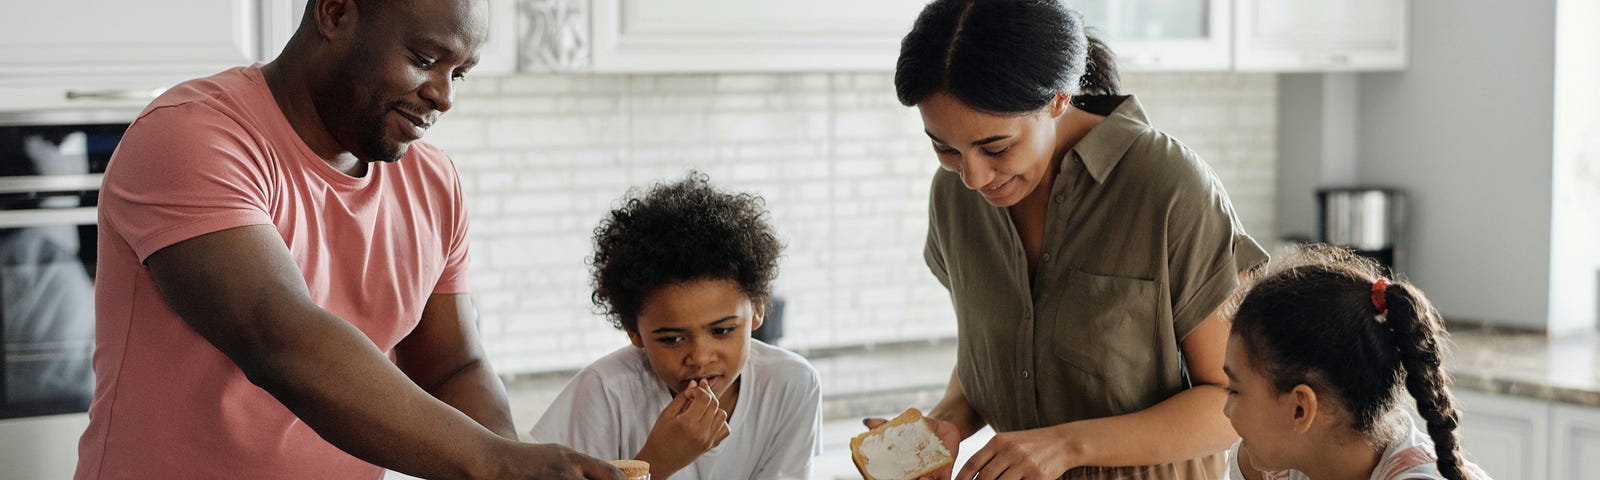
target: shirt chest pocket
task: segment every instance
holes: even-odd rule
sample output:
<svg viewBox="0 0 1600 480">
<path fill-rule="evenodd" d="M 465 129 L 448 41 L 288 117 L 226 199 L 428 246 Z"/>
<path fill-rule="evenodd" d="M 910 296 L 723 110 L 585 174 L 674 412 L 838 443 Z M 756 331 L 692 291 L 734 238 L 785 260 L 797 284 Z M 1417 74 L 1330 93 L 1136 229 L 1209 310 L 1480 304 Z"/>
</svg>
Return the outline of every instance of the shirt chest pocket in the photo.
<svg viewBox="0 0 1600 480">
<path fill-rule="evenodd" d="M 1158 317 L 1164 309 L 1159 308 L 1159 283 L 1152 280 L 1091 274 L 1074 270 L 1068 272 L 1063 299 L 1052 322 L 1055 328 L 1050 338 L 1052 351 L 1059 360 L 1101 381 L 1106 395 L 1116 403 L 1138 403 L 1156 383 L 1154 368 L 1159 338 L 1158 322 L 1169 321 Z"/>
</svg>

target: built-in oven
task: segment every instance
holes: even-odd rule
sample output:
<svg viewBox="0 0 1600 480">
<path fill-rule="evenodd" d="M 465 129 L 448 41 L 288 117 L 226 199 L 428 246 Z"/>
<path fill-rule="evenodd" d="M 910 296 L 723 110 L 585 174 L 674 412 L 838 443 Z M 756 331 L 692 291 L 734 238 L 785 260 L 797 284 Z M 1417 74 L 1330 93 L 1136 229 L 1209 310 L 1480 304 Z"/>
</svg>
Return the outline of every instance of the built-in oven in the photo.
<svg viewBox="0 0 1600 480">
<path fill-rule="evenodd" d="M 94 344 L 93 278 L 95 273 L 97 193 L 105 167 L 126 125 L 122 124 L 36 125 L 0 126 L 0 327 L 3 350 L 0 360 L 0 419 L 87 411 L 93 392 L 91 361 Z"/>
<path fill-rule="evenodd" d="M 96 205 L 103 172 L 132 115 L 103 118 L 78 114 L 60 117 L 0 115 L 0 461 L 31 475 L 70 476 L 78 436 L 87 422 L 86 411 L 93 397 L 94 383 L 91 362 L 94 346 L 94 282 L 96 258 Z"/>
</svg>

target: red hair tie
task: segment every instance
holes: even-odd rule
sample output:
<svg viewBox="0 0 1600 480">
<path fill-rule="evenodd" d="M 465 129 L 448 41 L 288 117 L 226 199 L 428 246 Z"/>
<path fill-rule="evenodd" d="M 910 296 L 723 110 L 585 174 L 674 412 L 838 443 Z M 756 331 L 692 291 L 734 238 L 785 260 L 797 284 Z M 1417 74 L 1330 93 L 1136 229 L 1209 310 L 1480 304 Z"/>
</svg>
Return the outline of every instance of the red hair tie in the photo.
<svg viewBox="0 0 1600 480">
<path fill-rule="evenodd" d="M 1386 278 L 1381 278 L 1373 284 L 1371 291 L 1371 300 L 1378 314 L 1382 314 L 1386 313 L 1386 290 L 1389 286 L 1389 282 Z"/>
</svg>

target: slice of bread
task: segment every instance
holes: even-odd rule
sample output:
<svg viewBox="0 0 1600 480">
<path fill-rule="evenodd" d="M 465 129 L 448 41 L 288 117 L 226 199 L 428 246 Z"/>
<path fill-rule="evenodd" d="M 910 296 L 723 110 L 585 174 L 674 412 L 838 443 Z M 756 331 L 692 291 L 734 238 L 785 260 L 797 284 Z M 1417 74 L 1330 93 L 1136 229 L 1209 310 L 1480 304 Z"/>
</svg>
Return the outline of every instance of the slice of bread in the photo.
<svg viewBox="0 0 1600 480">
<path fill-rule="evenodd" d="M 851 448 L 855 465 L 866 480 L 913 480 L 950 466 L 954 463 L 954 457 L 932 430 L 918 409 L 910 408 L 895 418 L 851 439 Z"/>
</svg>

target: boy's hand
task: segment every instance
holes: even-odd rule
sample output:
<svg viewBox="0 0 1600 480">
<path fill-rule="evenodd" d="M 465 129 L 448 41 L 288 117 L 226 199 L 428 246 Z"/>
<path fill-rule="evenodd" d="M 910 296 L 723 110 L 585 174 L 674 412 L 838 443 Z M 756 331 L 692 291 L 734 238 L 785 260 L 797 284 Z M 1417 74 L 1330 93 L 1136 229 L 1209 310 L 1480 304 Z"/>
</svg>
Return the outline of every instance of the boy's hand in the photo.
<svg viewBox="0 0 1600 480">
<path fill-rule="evenodd" d="M 713 448 L 730 434 L 726 412 L 721 409 L 718 400 L 707 385 L 691 381 L 688 388 L 678 394 L 659 416 L 644 446 L 636 458 L 650 463 L 651 476 L 665 479 L 690 464 L 701 455 Z"/>
</svg>

